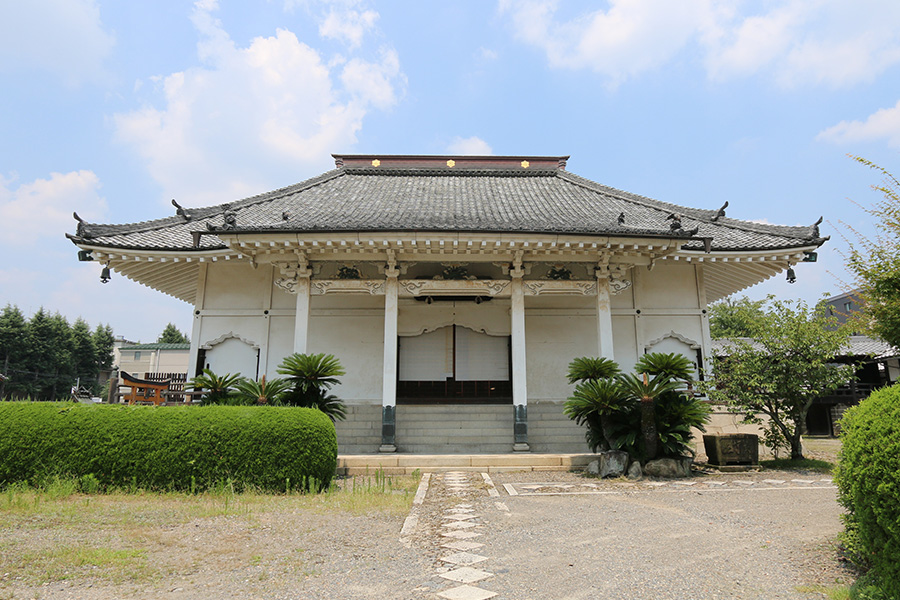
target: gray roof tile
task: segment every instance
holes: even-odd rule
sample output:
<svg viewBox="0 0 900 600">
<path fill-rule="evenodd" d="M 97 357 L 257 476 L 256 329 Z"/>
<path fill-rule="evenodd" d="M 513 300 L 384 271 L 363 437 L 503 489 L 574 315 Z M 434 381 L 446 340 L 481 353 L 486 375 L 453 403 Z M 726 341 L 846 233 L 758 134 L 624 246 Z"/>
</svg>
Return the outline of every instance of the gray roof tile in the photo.
<svg viewBox="0 0 900 600">
<path fill-rule="evenodd" d="M 139 223 L 114 225 L 79 223 L 77 234 L 68 236 L 76 243 L 121 249 L 188 250 L 193 248 L 192 232 L 203 232 L 199 249 L 223 248 L 223 242 L 207 229 L 207 224 L 221 226 L 225 209 L 236 211 L 238 231 L 327 232 L 354 231 L 444 231 L 685 237 L 687 249 L 704 249 L 703 238 L 712 238 L 712 250 L 758 250 L 795 248 L 824 242 L 815 227 L 790 227 L 752 223 L 723 217 L 713 221 L 716 211 L 678 206 L 610 188 L 557 168 L 519 169 L 375 168 L 341 167 L 295 185 L 223 205 L 186 210 L 191 220 L 177 216 Z M 671 214 L 681 215 L 682 230 L 672 231 Z M 617 222 L 621 213 L 626 216 L 623 225 Z"/>
</svg>

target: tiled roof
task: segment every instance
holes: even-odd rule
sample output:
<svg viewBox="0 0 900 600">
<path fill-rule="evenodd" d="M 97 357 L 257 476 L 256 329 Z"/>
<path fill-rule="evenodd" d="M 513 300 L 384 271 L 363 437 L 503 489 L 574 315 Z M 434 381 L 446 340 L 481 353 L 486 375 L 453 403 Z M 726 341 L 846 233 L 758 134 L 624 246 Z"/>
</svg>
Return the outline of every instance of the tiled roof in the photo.
<svg viewBox="0 0 900 600">
<path fill-rule="evenodd" d="M 853 357 L 870 357 L 876 359 L 882 359 L 897 356 L 900 351 L 882 340 L 865 336 L 856 336 L 851 336 L 843 349 L 844 356 Z M 755 350 L 763 350 L 763 345 L 752 338 L 721 338 L 712 340 L 713 353 L 718 356 L 727 356 L 737 341 L 749 344 Z"/>
<path fill-rule="evenodd" d="M 207 226 L 222 227 L 225 210 L 232 210 L 236 220 L 235 232 L 443 231 L 607 235 L 631 237 L 685 237 L 685 249 L 704 250 L 704 238 L 711 239 L 711 250 L 763 250 L 788 249 L 820 244 L 826 239 L 819 236 L 817 227 L 792 227 L 752 223 L 715 215 L 718 211 L 681 207 L 611 188 L 539 162 L 535 168 L 439 168 L 425 161 L 425 166 L 382 168 L 358 166 L 358 161 L 292 186 L 227 204 L 184 210 L 190 218 L 179 216 L 132 224 L 110 225 L 79 223 L 77 234 L 68 236 L 78 244 L 127 249 L 180 250 L 224 248 L 224 244 Z M 679 215 L 681 227 L 673 230 L 673 215 Z M 199 246 L 195 246 L 193 232 L 201 232 Z"/>
<path fill-rule="evenodd" d="M 149 343 L 145 344 L 136 344 L 125 346 L 119 348 L 120 351 L 149 350 L 190 350 L 190 343 Z"/>
</svg>

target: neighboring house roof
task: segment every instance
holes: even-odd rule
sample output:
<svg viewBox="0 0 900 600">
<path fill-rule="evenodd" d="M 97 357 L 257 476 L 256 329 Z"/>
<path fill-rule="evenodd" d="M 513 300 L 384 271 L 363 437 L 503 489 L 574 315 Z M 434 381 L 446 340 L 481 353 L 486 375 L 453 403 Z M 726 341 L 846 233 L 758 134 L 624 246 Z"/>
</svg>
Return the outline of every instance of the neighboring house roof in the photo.
<svg viewBox="0 0 900 600">
<path fill-rule="evenodd" d="M 558 166 L 568 157 L 476 157 L 471 162 L 459 157 L 453 167 L 446 167 L 446 157 L 388 157 L 336 157 L 345 165 L 296 185 L 227 204 L 197 209 L 179 209 L 179 216 L 132 224 L 104 225 L 80 222 L 72 241 L 110 248 L 170 250 L 204 250 L 227 247 L 208 227 L 221 228 L 226 209 L 233 212 L 236 226 L 230 232 L 448 231 L 606 235 L 629 237 L 685 237 L 684 250 L 705 250 L 704 237 L 711 240 L 711 250 L 757 250 L 799 248 L 823 243 L 817 226 L 793 227 L 754 223 L 724 217 L 724 210 L 707 210 L 674 205 L 611 188 L 570 173 Z M 680 215 L 680 227 L 675 228 L 673 215 Z M 521 168 L 522 161 L 529 162 L 529 168 Z M 195 234 L 202 234 L 195 244 Z"/>
<path fill-rule="evenodd" d="M 146 344 L 137 344 L 126 346 L 119 348 L 120 351 L 160 350 L 190 350 L 190 343 L 150 343 Z"/>
<path fill-rule="evenodd" d="M 888 343 L 878 339 L 860 335 L 855 335 L 849 337 L 847 345 L 843 349 L 843 356 L 854 357 L 861 357 L 865 356 L 877 359 L 883 359 L 897 356 L 900 352 Z M 764 350 L 763 345 L 752 338 L 721 338 L 712 340 L 712 351 L 717 356 L 727 356 L 737 341 L 749 344 L 754 350 Z"/>
</svg>

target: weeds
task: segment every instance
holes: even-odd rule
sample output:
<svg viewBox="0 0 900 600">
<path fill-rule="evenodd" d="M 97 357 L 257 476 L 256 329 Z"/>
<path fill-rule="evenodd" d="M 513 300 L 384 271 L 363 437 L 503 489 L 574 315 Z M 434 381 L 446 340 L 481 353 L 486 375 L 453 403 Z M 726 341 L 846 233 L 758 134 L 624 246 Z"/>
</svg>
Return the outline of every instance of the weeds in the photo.
<svg viewBox="0 0 900 600">
<path fill-rule="evenodd" d="M 759 463 L 766 469 L 785 471 L 807 471 L 826 474 L 832 473 L 835 465 L 830 462 L 822 460 L 804 458 L 795 460 L 789 459 L 781 459 L 763 460 Z"/>
</svg>

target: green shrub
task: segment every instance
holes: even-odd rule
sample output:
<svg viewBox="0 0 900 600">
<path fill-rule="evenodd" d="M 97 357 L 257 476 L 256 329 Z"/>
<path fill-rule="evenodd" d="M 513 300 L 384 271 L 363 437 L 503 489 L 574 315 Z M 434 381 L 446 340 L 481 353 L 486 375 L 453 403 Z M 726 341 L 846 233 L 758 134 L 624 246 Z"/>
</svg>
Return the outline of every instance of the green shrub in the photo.
<svg viewBox="0 0 900 600">
<path fill-rule="evenodd" d="M 219 406 L 174 408 L 60 403 L 1 403 L 0 408 L 0 487 L 22 481 L 34 484 L 58 476 L 78 479 L 83 487 L 122 487 L 192 491 L 208 489 L 229 479 L 233 485 L 280 492 L 289 485 L 294 489 L 327 488 L 335 472 L 337 448 L 334 426 L 329 417 L 314 409 Z"/>
<path fill-rule="evenodd" d="M 866 581 L 880 582 L 886 598 L 900 598 L 900 386 L 896 385 L 876 392 L 857 406 L 847 411 L 841 422 L 843 443 L 836 476 L 840 501 L 848 509 L 849 531 L 858 536 L 858 541 L 873 569 Z M 867 597 L 875 598 L 871 586 L 867 584 Z"/>
</svg>

